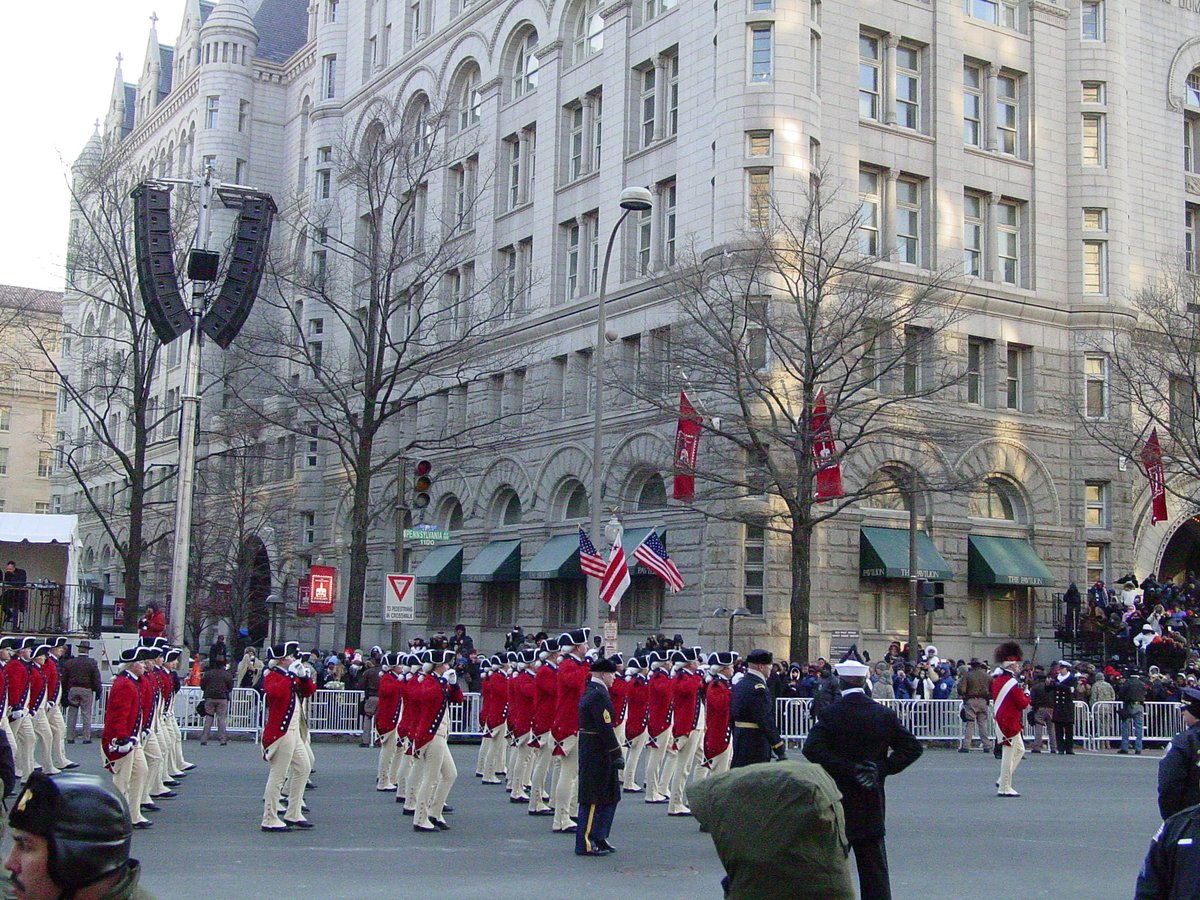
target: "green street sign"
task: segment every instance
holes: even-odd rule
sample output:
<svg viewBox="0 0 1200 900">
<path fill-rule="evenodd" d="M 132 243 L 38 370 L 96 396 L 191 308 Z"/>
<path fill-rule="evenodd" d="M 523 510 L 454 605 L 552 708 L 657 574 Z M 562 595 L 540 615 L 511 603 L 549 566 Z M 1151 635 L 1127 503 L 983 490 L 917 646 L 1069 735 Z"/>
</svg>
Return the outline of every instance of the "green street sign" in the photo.
<svg viewBox="0 0 1200 900">
<path fill-rule="evenodd" d="M 448 530 L 441 530 L 431 527 L 416 527 L 404 529 L 403 536 L 405 541 L 413 541 L 423 544 L 432 544 L 443 541 L 448 541 L 452 539 L 452 532 Z"/>
</svg>

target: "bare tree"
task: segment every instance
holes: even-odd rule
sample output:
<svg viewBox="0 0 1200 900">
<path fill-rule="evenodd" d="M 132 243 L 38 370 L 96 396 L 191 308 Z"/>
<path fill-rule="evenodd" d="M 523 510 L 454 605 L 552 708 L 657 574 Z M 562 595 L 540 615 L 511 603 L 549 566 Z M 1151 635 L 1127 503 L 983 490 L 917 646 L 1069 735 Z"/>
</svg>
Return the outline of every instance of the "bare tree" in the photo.
<svg viewBox="0 0 1200 900">
<path fill-rule="evenodd" d="M 150 494 L 174 476 L 172 469 L 151 464 L 154 444 L 176 439 L 178 409 L 158 408 L 154 389 L 163 350 L 144 313 L 135 260 L 132 191 L 129 162 L 120 152 L 102 153 L 99 149 L 85 154 L 73 169 L 71 188 L 72 222 L 67 261 L 65 302 L 80 304 L 80 317 L 63 325 L 61 361 L 57 342 L 31 318 L 26 325 L 38 358 L 27 365 L 62 391 L 76 418 L 77 432 L 66 436 L 56 448 L 58 467 L 74 480 L 86 509 L 97 519 L 120 559 L 128 616 L 136 622 L 141 604 L 142 572 L 149 551 L 171 534 L 170 518 L 155 513 Z M 192 211 L 185 196 L 175 201 L 174 229 L 178 271 L 191 243 Z"/>
<path fill-rule="evenodd" d="M 413 448 L 464 447 L 481 426 L 494 423 L 498 416 L 471 417 L 462 425 L 416 436 L 410 419 L 418 403 L 488 377 L 504 364 L 486 344 L 509 319 L 529 287 L 493 279 L 487 264 L 476 267 L 475 219 L 488 192 L 473 149 L 443 135 L 443 117 L 427 109 L 397 124 L 375 120 L 336 150 L 329 176 L 337 197 L 321 212 L 312 202 L 295 204 L 281 219 L 297 241 L 295 251 L 277 256 L 260 293 L 257 321 L 240 345 L 249 349 L 227 373 L 227 387 L 269 423 L 311 437 L 315 432 L 341 465 L 349 501 L 349 564 L 346 644 L 360 643 L 368 560 L 368 536 L 375 521 L 397 508 L 397 465 Z M 450 210 L 440 217 L 426 196 L 445 179 L 452 180 Z"/>
<path fill-rule="evenodd" d="M 697 509 L 709 517 L 757 524 L 788 537 L 791 569 L 791 659 L 810 658 L 812 605 L 811 550 L 815 529 L 867 497 L 891 494 L 914 504 L 918 493 L 956 488 L 952 483 L 918 484 L 911 478 L 878 480 L 846 486 L 844 496 L 824 500 L 815 494 L 816 472 L 832 460 L 817 458 L 822 436 L 814 428 L 814 403 L 823 391 L 841 465 L 881 448 L 921 447 L 947 439 L 930 419 L 930 401 L 960 380 L 962 373 L 949 330 L 958 317 L 958 297 L 937 274 L 914 271 L 909 277 L 879 265 L 882 253 L 856 211 L 847 213 L 845 198 L 824 187 L 825 177 L 813 178 L 803 209 L 794 219 L 772 213 L 740 243 L 683 261 L 671 277 L 682 316 L 670 331 L 671 367 L 682 376 L 705 414 L 697 472 Z M 636 389 L 640 396 L 670 411 L 675 401 L 658 383 Z"/>
</svg>

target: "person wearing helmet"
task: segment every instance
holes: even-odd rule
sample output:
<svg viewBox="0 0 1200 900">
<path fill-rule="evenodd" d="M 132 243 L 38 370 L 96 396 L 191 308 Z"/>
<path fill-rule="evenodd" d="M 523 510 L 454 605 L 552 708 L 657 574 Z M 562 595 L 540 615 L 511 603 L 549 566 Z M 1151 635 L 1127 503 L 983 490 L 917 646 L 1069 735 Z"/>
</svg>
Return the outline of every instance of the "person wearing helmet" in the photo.
<svg viewBox="0 0 1200 900">
<path fill-rule="evenodd" d="M 135 900 L 146 895 L 137 888 L 141 865 L 130 857 L 132 829 L 129 809 L 123 797 L 95 776 L 67 771 L 53 776 L 35 773 L 26 781 L 8 816 L 14 846 L 4 864 L 17 900 Z"/>
</svg>

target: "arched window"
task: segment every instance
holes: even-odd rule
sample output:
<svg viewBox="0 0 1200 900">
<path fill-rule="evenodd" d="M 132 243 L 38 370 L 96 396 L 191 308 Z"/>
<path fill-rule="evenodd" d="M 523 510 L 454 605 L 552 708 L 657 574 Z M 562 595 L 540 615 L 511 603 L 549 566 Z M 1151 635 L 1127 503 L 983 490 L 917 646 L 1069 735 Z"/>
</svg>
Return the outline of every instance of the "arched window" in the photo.
<svg viewBox="0 0 1200 900">
<path fill-rule="evenodd" d="M 1185 171 L 1192 173 L 1200 173 L 1200 69 L 1192 71 L 1187 77 L 1184 94 L 1184 151 Z"/>
<path fill-rule="evenodd" d="M 586 519 L 590 513 L 587 490 L 582 483 L 576 480 L 571 480 L 562 486 L 557 495 L 558 497 L 557 509 L 562 520 Z"/>
<path fill-rule="evenodd" d="M 638 511 L 657 510 L 667 507 L 667 498 L 664 480 L 658 473 L 653 473 L 644 480 L 639 489 L 637 500 L 637 507 Z"/>
<path fill-rule="evenodd" d="M 538 61 L 535 51 L 538 43 L 538 35 L 535 29 L 528 27 L 518 35 L 511 67 L 512 99 L 516 99 L 536 89 L 537 85 Z"/>
<path fill-rule="evenodd" d="M 454 532 L 462 530 L 464 518 L 461 503 L 456 499 L 452 499 L 452 502 L 448 504 L 444 518 L 447 530 Z"/>
<path fill-rule="evenodd" d="M 908 511 L 910 507 L 910 490 L 906 473 L 900 470 L 885 468 L 877 471 L 870 479 L 865 489 L 866 496 L 861 502 L 864 508 L 884 510 Z"/>
<path fill-rule="evenodd" d="M 493 506 L 494 519 L 499 526 L 507 526 L 520 525 L 522 518 L 522 509 L 521 502 L 515 491 L 510 488 L 506 488 L 499 493 Z"/>
<path fill-rule="evenodd" d="M 987 479 L 971 497 L 969 511 L 970 517 L 1015 522 L 1021 522 L 1024 518 L 1024 510 L 1020 494 L 1014 486 L 1006 480 L 998 477 L 993 477 Z"/>
<path fill-rule="evenodd" d="M 429 101 L 423 93 L 410 100 L 404 115 L 403 122 L 403 138 L 410 159 L 418 159 L 428 152 L 430 144 Z"/>
<path fill-rule="evenodd" d="M 600 14 L 601 0 L 584 0 L 580 5 L 573 32 L 573 62 L 578 63 L 602 50 L 604 22 Z"/>
<path fill-rule="evenodd" d="M 481 77 L 479 68 L 475 63 L 470 63 L 461 68 L 457 81 L 457 89 L 454 93 L 456 100 L 458 130 L 463 131 L 479 123 L 481 115 L 481 108 L 482 100 L 480 92 Z"/>
</svg>

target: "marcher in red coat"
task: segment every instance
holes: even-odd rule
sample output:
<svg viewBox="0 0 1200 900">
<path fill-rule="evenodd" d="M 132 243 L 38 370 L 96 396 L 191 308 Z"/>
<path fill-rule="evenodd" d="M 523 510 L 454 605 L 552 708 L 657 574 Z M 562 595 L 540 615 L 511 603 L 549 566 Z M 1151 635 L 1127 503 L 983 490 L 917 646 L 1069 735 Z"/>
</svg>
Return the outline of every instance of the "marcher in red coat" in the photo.
<svg viewBox="0 0 1200 900">
<path fill-rule="evenodd" d="M 149 648 L 133 647 L 121 652 L 120 660 L 125 666 L 114 680 L 106 703 L 101 743 L 106 765 L 113 773 L 114 787 L 125 797 L 134 828 L 148 828 L 153 824 L 143 815 L 141 803 L 144 792 L 148 770 L 141 739 L 144 727 L 143 716 L 144 707 L 141 686 L 145 673 L 145 663 L 149 658 Z"/>
<path fill-rule="evenodd" d="M 651 652 L 648 657 L 651 668 L 648 685 L 647 742 L 648 753 L 645 777 L 647 803 L 668 803 L 666 773 L 662 770 L 671 739 L 670 731 L 674 685 L 669 673 L 670 663 L 657 653 Z"/>
<path fill-rule="evenodd" d="M 533 761 L 531 770 L 528 814 L 534 816 L 550 816 L 554 813 L 548 802 L 549 798 L 545 791 L 545 786 L 553 761 L 554 740 L 551 734 L 557 702 L 558 663 L 561 651 L 556 640 L 546 639 L 539 647 L 540 664 L 535 675 L 536 695 L 533 721 L 528 745 L 533 752 Z"/>
<path fill-rule="evenodd" d="M 464 698 L 457 681 L 457 673 L 450 667 L 455 657 L 454 651 L 446 650 L 427 651 L 431 670 L 420 683 L 419 689 L 422 699 L 422 710 L 415 739 L 416 751 L 421 756 L 420 767 L 421 777 L 417 792 L 413 830 L 428 833 L 449 830 L 449 826 L 444 820 L 445 801 L 457 777 L 457 770 L 448 747 L 450 704 L 463 702 Z"/>
<path fill-rule="evenodd" d="M 994 719 L 1001 736 L 1001 765 L 997 796 L 1003 797 L 1016 797 L 1021 795 L 1012 787 L 1012 776 L 1025 752 L 1022 734 L 1024 711 L 1031 705 L 1026 687 L 1017 679 L 1023 657 L 1022 648 L 1015 642 L 1009 641 L 1001 644 L 995 653 L 1000 666 L 1000 672 L 993 678 L 991 690 L 994 707 Z"/>
<path fill-rule="evenodd" d="M 380 757 L 377 772 L 377 792 L 395 792 L 397 785 L 398 770 L 403 756 L 398 751 L 398 725 L 401 712 L 401 655 L 397 653 L 388 653 L 381 658 L 382 673 L 378 683 L 378 702 L 374 718 L 374 725 L 380 740 Z"/>
<path fill-rule="evenodd" d="M 567 651 L 558 664 L 556 705 L 554 720 L 551 731 L 555 744 L 553 754 L 561 757 L 559 778 L 555 785 L 553 828 L 555 832 L 575 832 L 575 823 L 570 816 L 577 808 L 579 704 L 590 677 L 590 667 L 585 657 L 590 641 L 590 628 L 582 628 L 560 635 L 559 647 Z"/>
<path fill-rule="evenodd" d="M 261 830 L 271 832 L 289 831 L 295 828 L 305 829 L 313 827 L 303 816 L 304 795 L 311 768 L 311 760 L 300 732 L 300 701 L 316 692 L 316 686 L 307 669 L 299 659 L 299 642 L 290 641 L 268 648 L 267 659 L 275 662 L 263 677 L 263 693 L 267 708 L 267 716 L 262 735 L 263 756 L 271 767 L 264 795 L 264 807 Z M 277 809 L 285 779 L 290 781 L 287 810 L 281 821 Z"/>
<path fill-rule="evenodd" d="M 506 667 L 499 656 L 480 659 L 481 687 L 481 703 L 479 713 L 479 726 L 482 736 L 477 757 L 476 776 L 482 778 L 486 784 L 501 783 L 496 774 L 502 764 L 507 745 L 505 737 L 508 704 L 509 684 Z"/>
<path fill-rule="evenodd" d="M 623 729 L 624 733 L 623 750 L 625 754 L 625 763 L 623 789 L 625 793 L 641 793 L 644 789 L 637 784 L 636 777 L 637 766 L 647 741 L 647 726 L 648 682 L 643 672 L 645 664 L 635 657 L 629 661 L 623 681 L 625 685 L 626 710 Z"/>
<path fill-rule="evenodd" d="M 703 743 L 703 759 L 702 766 L 712 774 L 721 774 L 729 769 L 731 757 L 731 744 L 732 722 L 730 716 L 732 667 L 736 662 L 739 655 L 735 652 L 719 652 L 710 654 L 708 660 L 712 677 L 705 690 L 705 729 Z"/>
<path fill-rule="evenodd" d="M 147 612 L 138 620 L 139 638 L 144 642 L 154 638 L 163 636 L 166 630 L 166 618 L 157 601 L 152 601 L 147 604 Z"/>
<path fill-rule="evenodd" d="M 535 669 L 530 667 L 536 664 L 537 650 L 525 649 L 518 654 L 517 673 L 509 682 L 509 716 L 508 723 L 512 737 L 511 749 L 508 758 L 508 783 L 510 791 L 510 803 L 530 803 L 526 788 L 530 782 L 537 750 L 529 744 L 535 737 L 532 732 L 537 703 L 538 689 Z"/>
<path fill-rule="evenodd" d="M 692 811 L 686 806 L 685 788 L 698 753 L 703 736 L 703 702 L 702 697 L 703 677 L 699 670 L 702 652 L 698 646 L 675 651 L 672 656 L 672 663 L 683 665 L 672 680 L 672 732 L 670 749 L 672 753 L 665 778 L 669 799 L 668 814 L 672 816 L 690 816 Z"/>
</svg>

